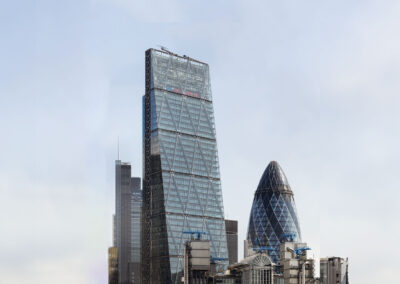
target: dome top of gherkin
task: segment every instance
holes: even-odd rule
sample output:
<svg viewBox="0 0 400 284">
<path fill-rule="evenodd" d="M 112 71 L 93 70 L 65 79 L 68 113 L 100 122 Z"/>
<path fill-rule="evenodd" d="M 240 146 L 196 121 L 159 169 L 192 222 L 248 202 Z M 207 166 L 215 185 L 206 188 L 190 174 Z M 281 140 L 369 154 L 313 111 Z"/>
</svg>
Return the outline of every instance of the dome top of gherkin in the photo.
<svg viewBox="0 0 400 284">
<path fill-rule="evenodd" d="M 257 191 L 268 190 L 274 190 L 283 192 L 293 194 L 286 176 L 284 172 L 280 166 L 277 161 L 271 161 L 268 165 L 263 174 L 257 188 Z"/>
</svg>

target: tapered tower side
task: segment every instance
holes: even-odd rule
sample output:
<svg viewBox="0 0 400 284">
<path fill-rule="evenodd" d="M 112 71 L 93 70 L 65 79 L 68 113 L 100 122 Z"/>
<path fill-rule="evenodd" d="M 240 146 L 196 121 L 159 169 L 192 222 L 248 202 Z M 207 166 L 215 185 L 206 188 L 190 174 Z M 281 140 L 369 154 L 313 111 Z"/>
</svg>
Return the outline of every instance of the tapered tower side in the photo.
<svg viewBox="0 0 400 284">
<path fill-rule="evenodd" d="M 145 94 L 143 97 L 143 166 L 143 190 L 142 195 L 143 199 L 142 208 L 142 216 L 141 223 L 142 227 L 141 232 L 141 283 L 146 284 L 150 283 L 150 274 L 151 266 L 150 257 L 151 249 L 150 242 L 151 232 L 150 234 L 151 226 L 151 220 L 150 216 L 151 212 L 151 203 L 150 180 L 151 169 L 150 164 L 150 137 L 151 133 L 150 126 L 150 89 L 151 91 L 150 83 L 151 71 L 150 50 L 147 50 L 145 54 Z"/>
</svg>

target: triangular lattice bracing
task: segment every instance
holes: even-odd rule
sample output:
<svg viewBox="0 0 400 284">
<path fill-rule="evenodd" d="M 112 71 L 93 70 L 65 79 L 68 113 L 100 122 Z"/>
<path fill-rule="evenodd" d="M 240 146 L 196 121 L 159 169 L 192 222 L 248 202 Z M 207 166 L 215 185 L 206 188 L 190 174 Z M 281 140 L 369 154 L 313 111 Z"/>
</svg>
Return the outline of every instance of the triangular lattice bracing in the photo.
<svg viewBox="0 0 400 284">
<path fill-rule="evenodd" d="M 227 249 L 217 148 L 208 65 L 186 59 L 180 58 L 170 54 L 151 50 L 150 71 L 150 88 L 146 91 L 151 109 L 145 110 L 151 114 L 149 124 L 151 128 L 146 134 L 150 145 L 149 162 L 146 168 L 146 172 L 148 176 L 148 191 L 151 192 L 153 208 L 160 208 L 150 216 L 153 226 L 149 235 L 152 244 L 149 248 L 154 267 L 161 271 L 148 272 L 157 274 L 154 279 L 161 279 L 161 283 L 178 283 L 183 269 L 183 253 L 184 243 L 190 236 L 182 234 L 185 230 L 196 231 L 203 231 L 207 233 L 204 237 L 210 240 L 211 256 L 227 258 Z M 159 247 L 169 248 L 166 256 L 159 254 Z M 163 273 L 163 262 L 168 262 L 169 272 Z M 165 236 L 160 232 L 166 232 Z"/>
<path fill-rule="evenodd" d="M 296 209 L 292 191 L 285 175 L 277 162 L 273 161 L 267 167 L 261 179 L 254 198 L 250 218 L 247 237 L 249 244 L 254 247 L 261 246 L 271 246 L 274 250 L 268 252 L 274 263 L 279 263 L 280 255 L 280 241 L 283 234 L 295 233 L 295 241 L 301 241 L 301 233 L 296 211 Z"/>
</svg>

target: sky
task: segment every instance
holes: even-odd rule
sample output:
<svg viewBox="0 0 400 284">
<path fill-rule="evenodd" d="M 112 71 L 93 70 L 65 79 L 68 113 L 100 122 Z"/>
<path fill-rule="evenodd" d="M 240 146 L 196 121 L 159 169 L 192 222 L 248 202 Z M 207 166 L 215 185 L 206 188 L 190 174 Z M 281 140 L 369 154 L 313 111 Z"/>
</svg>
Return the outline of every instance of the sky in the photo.
<svg viewBox="0 0 400 284">
<path fill-rule="evenodd" d="M 239 255 L 241 259 L 253 196 L 264 169 L 271 160 L 277 160 L 285 172 L 294 193 L 304 241 L 311 247 L 316 255 L 349 257 L 350 282 L 363 284 L 396 283 L 399 264 L 397 242 L 400 238 L 400 182 L 398 178 L 400 155 L 400 96 L 400 2 L 388 0 L 317 1 L 221 0 L 206 1 L 62 0 L 0 1 L 0 256 L 0 283 L 107 283 L 107 249 L 112 243 L 112 216 L 114 209 L 114 164 L 117 157 L 117 140 L 119 136 L 121 160 L 132 163 L 133 175 L 141 176 L 142 119 L 141 98 L 144 93 L 144 51 L 162 45 L 179 54 L 184 54 L 208 63 L 210 67 L 225 215 L 239 221 Z"/>
</svg>

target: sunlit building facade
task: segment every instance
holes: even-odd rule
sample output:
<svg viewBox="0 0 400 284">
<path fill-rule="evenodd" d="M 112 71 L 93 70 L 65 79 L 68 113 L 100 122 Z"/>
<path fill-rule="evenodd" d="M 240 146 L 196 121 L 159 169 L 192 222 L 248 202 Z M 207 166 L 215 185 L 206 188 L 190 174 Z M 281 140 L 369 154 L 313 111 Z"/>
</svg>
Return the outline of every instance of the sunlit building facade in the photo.
<svg viewBox="0 0 400 284">
<path fill-rule="evenodd" d="M 271 247 L 268 253 L 274 263 L 279 263 L 280 259 L 280 246 L 281 240 L 284 235 L 293 235 L 293 242 L 301 242 L 301 233 L 293 193 L 286 177 L 281 167 L 276 161 L 272 161 L 268 165 L 261 178 L 255 194 L 251 211 L 247 235 L 247 243 L 250 247 L 249 252 L 251 248 L 262 247 Z"/>
<path fill-rule="evenodd" d="M 142 224 L 142 283 L 148 284 L 163 283 L 181 283 L 184 265 L 184 242 L 190 239 L 190 234 L 183 234 L 184 231 L 199 231 L 207 233 L 202 238 L 210 240 L 210 252 L 212 257 L 228 258 L 223 206 L 211 89 L 208 65 L 185 56 L 180 56 L 164 50 L 148 49 L 146 53 L 146 92 L 144 98 L 144 127 L 143 154 L 144 166 Z M 226 267 L 228 262 L 220 264 Z"/>
</svg>

